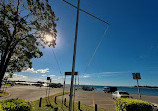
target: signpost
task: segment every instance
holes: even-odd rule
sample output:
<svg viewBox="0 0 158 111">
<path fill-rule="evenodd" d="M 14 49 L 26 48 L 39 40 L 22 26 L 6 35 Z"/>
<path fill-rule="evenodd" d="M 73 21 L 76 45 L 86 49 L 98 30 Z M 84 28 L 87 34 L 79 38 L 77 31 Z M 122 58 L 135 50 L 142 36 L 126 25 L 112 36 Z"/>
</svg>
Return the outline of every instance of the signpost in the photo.
<svg viewBox="0 0 158 111">
<path fill-rule="evenodd" d="M 137 85 L 138 89 L 139 99 L 141 99 L 140 91 L 139 86 L 138 79 L 141 79 L 140 73 L 132 73 L 133 76 L 134 77 L 132 78 L 137 80 Z"/>
<path fill-rule="evenodd" d="M 62 109 L 63 107 L 63 102 L 64 96 L 65 84 L 66 76 L 72 76 L 72 74 L 75 76 L 79 75 L 78 74 L 78 72 L 74 72 L 74 74 L 71 72 L 65 72 L 65 76 L 64 81 L 63 90 L 62 103 Z M 71 108 L 68 110 L 73 110 Z M 75 92 L 75 91 L 74 90 L 74 92 Z M 73 100 L 73 102 L 74 102 L 74 101 Z M 71 104 L 72 104 L 72 103 L 71 102 Z"/>
<path fill-rule="evenodd" d="M 68 75 L 72 75 L 72 72 L 65 72 L 66 77 Z M 74 75 L 78 75 L 78 72 L 74 72 Z"/>
<path fill-rule="evenodd" d="M 50 88 L 49 84 L 51 83 L 51 78 L 49 77 L 47 77 L 47 85 L 46 94 L 47 100 L 46 98 L 47 104 L 48 105 L 49 100 Z"/>
<path fill-rule="evenodd" d="M 50 77 L 47 77 L 47 80 L 50 80 Z"/>
</svg>

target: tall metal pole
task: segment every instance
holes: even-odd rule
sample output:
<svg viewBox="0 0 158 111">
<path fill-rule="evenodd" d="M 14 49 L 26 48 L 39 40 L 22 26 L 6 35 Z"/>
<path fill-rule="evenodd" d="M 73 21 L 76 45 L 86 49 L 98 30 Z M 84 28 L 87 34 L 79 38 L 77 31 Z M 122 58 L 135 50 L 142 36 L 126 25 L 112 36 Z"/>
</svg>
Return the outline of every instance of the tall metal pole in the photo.
<svg viewBox="0 0 158 111">
<path fill-rule="evenodd" d="M 70 92 L 69 103 L 69 111 L 72 111 L 72 103 L 73 89 L 74 76 L 75 68 L 75 63 L 76 53 L 77 39 L 78 27 L 79 13 L 80 0 L 78 0 L 77 14 L 76 23 L 75 36 L 74 46 L 73 57 L 72 69 L 71 82 Z"/>
<path fill-rule="evenodd" d="M 65 85 L 66 75 L 65 75 L 63 87 L 63 91 L 62 100 L 62 109 L 63 107 L 63 103 L 64 97 L 65 93 L 64 95 L 65 91 Z"/>
<path fill-rule="evenodd" d="M 76 75 L 75 77 L 75 83 L 74 90 L 73 103 L 73 111 L 74 111 L 74 106 L 75 96 L 76 84 Z"/>
<path fill-rule="evenodd" d="M 139 87 L 138 78 L 137 80 L 137 85 L 138 89 L 139 99 L 141 99 L 140 91 Z"/>
</svg>

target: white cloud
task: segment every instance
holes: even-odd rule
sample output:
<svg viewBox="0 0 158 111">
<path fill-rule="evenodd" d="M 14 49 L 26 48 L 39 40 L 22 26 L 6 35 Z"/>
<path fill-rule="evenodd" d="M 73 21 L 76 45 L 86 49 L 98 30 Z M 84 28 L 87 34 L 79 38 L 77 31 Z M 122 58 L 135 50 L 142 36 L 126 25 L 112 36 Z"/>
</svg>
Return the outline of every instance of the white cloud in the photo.
<svg viewBox="0 0 158 111">
<path fill-rule="evenodd" d="M 27 76 L 17 74 L 13 74 L 13 78 L 19 77 L 22 78 L 27 78 Z"/>
<path fill-rule="evenodd" d="M 17 74 L 13 74 L 13 78 L 8 78 L 11 80 L 28 80 L 28 77 L 23 75 Z"/>
<path fill-rule="evenodd" d="M 59 80 L 57 79 L 52 79 L 51 78 L 52 82 Z"/>
<path fill-rule="evenodd" d="M 38 69 L 37 72 L 44 73 L 49 72 L 49 68 L 45 68 L 47 69 Z"/>
<path fill-rule="evenodd" d="M 38 72 L 33 69 L 35 68 L 28 68 L 23 71 L 24 72 L 28 72 L 32 73 L 36 73 Z"/>
<path fill-rule="evenodd" d="M 57 79 L 59 80 L 63 80 L 65 78 L 62 76 L 58 76 Z M 66 77 L 67 80 L 68 77 L 70 76 Z"/>
<path fill-rule="evenodd" d="M 44 73 L 49 72 L 49 68 L 43 69 L 34 70 L 34 68 L 27 68 L 27 69 L 22 72 L 24 72 L 37 73 Z"/>
<path fill-rule="evenodd" d="M 18 81 L 16 80 L 25 81 L 46 81 L 44 79 L 40 78 L 31 78 L 27 76 L 18 74 L 13 74 L 13 78 L 10 78 L 10 80 L 14 80 Z"/>
<path fill-rule="evenodd" d="M 96 73 L 86 74 L 80 77 L 87 78 L 91 76 L 89 75 L 97 77 L 106 76 L 112 76 L 122 74 L 127 73 L 129 72 L 100 72 Z"/>
<path fill-rule="evenodd" d="M 45 75 L 41 75 L 43 76 L 47 76 L 46 73 Z"/>
<path fill-rule="evenodd" d="M 84 75 L 81 77 L 85 78 L 89 78 L 91 76 L 87 75 Z"/>
<path fill-rule="evenodd" d="M 97 74 L 102 75 L 107 75 L 112 74 L 116 74 L 125 73 L 123 72 L 100 72 L 96 73 L 91 73 L 94 74 L 99 75 Z"/>
<path fill-rule="evenodd" d="M 51 75 L 49 76 L 54 77 L 56 75 Z"/>
<path fill-rule="evenodd" d="M 55 77 L 55 75 L 48 75 L 48 76 L 53 77 Z M 45 76 L 47 76 L 45 73 L 44 75 L 40 75 L 44 77 Z"/>
</svg>

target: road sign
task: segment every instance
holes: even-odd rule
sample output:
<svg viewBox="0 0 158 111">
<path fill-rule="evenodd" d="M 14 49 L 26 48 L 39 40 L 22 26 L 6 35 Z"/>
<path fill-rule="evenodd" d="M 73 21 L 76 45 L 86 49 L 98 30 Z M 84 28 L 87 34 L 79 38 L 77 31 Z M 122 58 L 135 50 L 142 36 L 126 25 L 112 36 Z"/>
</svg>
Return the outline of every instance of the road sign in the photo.
<svg viewBox="0 0 158 111">
<path fill-rule="evenodd" d="M 50 80 L 50 77 L 47 77 L 47 80 Z"/>
<path fill-rule="evenodd" d="M 133 77 L 133 79 L 141 79 L 140 73 L 132 73 Z"/>
<path fill-rule="evenodd" d="M 132 73 L 133 76 L 134 77 L 132 78 L 137 80 L 137 85 L 138 89 L 139 99 L 141 99 L 141 96 L 139 86 L 138 79 L 141 79 L 140 73 Z"/>
<path fill-rule="evenodd" d="M 72 72 L 65 72 L 65 75 L 72 75 Z M 78 72 L 75 72 L 74 75 L 78 75 Z"/>
</svg>

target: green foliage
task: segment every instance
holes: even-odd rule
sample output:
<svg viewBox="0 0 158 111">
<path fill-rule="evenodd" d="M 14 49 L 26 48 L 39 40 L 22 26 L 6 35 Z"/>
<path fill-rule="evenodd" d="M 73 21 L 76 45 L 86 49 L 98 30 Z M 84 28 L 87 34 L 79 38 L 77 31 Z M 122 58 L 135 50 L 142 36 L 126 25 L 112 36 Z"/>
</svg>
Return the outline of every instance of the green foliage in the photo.
<svg viewBox="0 0 158 111">
<path fill-rule="evenodd" d="M 136 99 L 128 98 L 118 98 L 117 100 L 116 98 L 115 105 L 116 111 L 153 111 L 153 107 L 148 102 Z"/>
<path fill-rule="evenodd" d="M 31 105 L 29 105 L 29 103 L 27 101 L 18 99 L 11 99 L 9 100 L 4 100 L 0 102 L 0 107 L 1 109 L 0 110 L 3 111 L 31 111 Z"/>
<path fill-rule="evenodd" d="M 8 96 L 10 94 L 2 90 L 0 90 L 0 97 Z"/>
<path fill-rule="evenodd" d="M 31 59 L 34 58 L 39 58 L 44 54 L 39 50 L 39 46 L 40 46 L 44 48 L 46 44 L 47 45 L 55 47 L 56 43 L 57 30 L 56 29 L 56 22 L 58 19 L 55 15 L 50 6 L 48 0 L 1 0 L 0 3 L 0 84 L 4 76 L 5 72 L 19 72 L 23 70 L 25 68 L 31 68 L 32 64 Z M 53 39 L 49 44 L 45 39 L 45 35 L 50 35 Z"/>
</svg>

